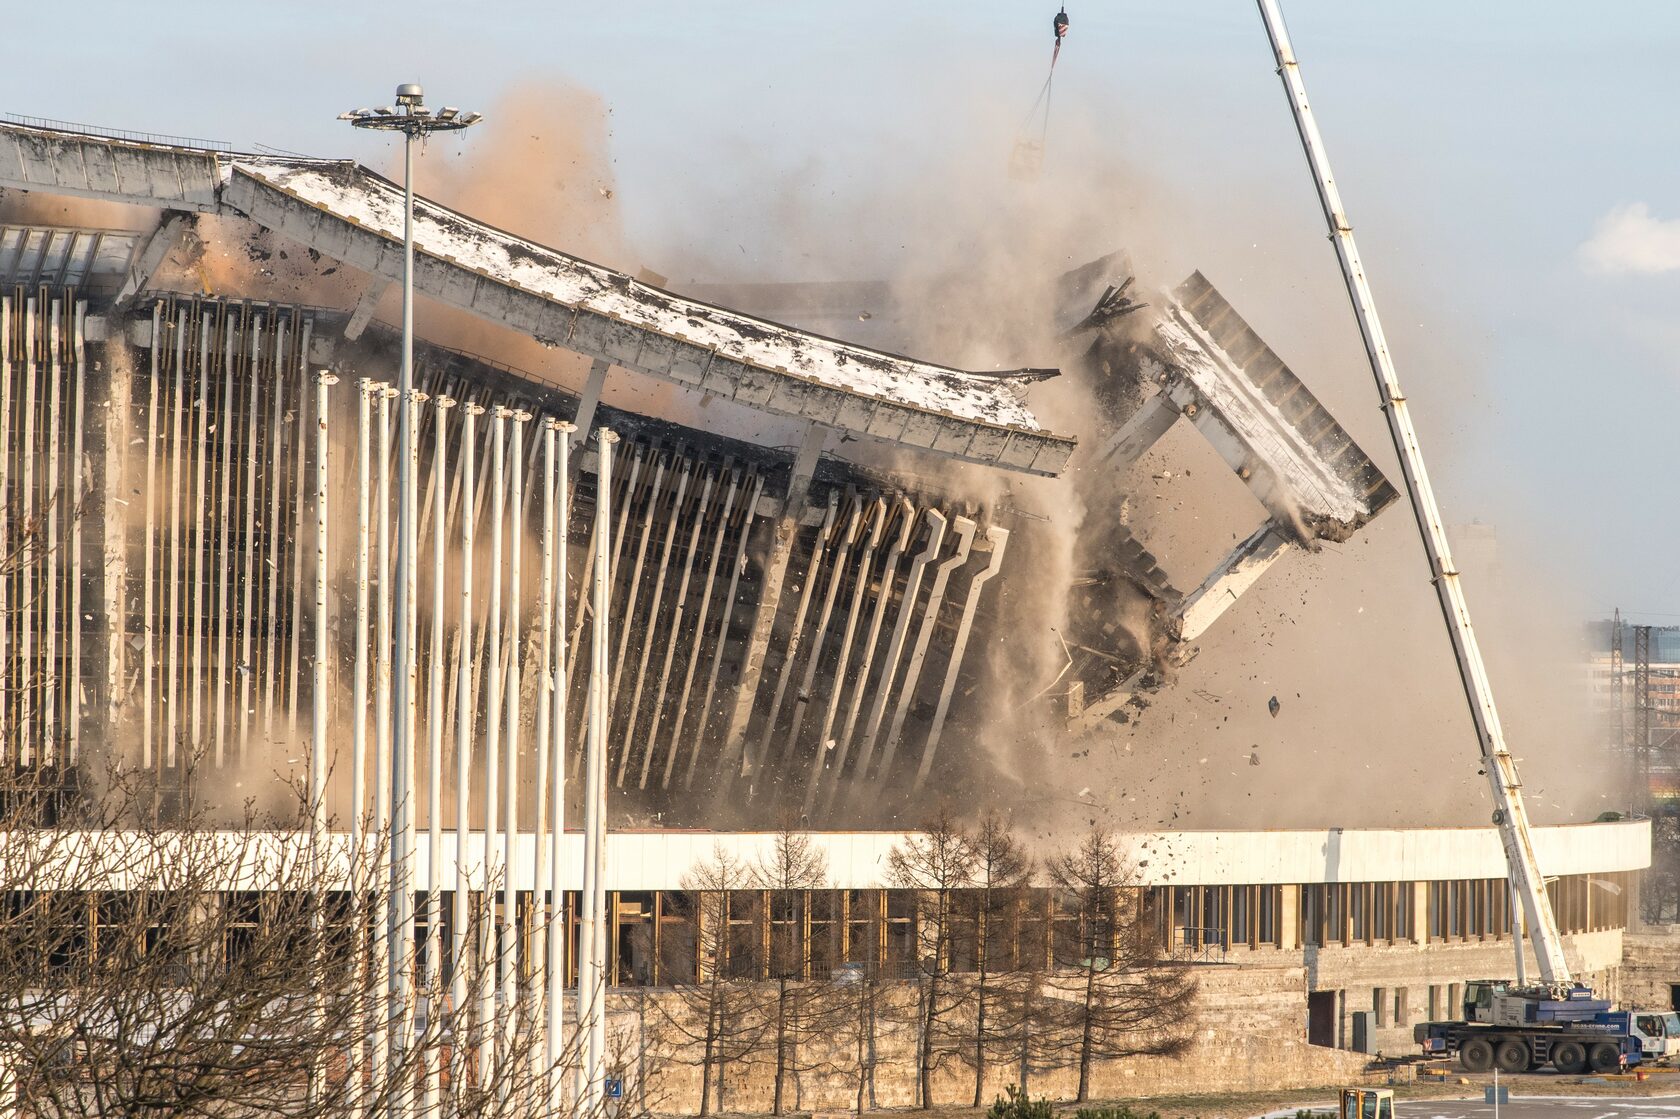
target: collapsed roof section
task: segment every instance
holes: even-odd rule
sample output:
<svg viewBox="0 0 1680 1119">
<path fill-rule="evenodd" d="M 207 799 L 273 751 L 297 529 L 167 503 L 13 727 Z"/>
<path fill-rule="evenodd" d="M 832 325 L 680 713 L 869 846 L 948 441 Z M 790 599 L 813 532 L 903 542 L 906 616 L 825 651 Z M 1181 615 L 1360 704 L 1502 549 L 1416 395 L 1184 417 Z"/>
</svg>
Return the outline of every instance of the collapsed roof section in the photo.
<svg viewBox="0 0 1680 1119">
<path fill-rule="evenodd" d="M 1300 543 L 1311 547 L 1317 539 L 1344 539 L 1397 496 L 1393 488 L 1340 425 L 1199 271 L 1179 286 L 1153 327 L 1162 363 L 1153 369 L 1162 390 L 1157 399 L 1184 413 L 1237 472 L 1276 519 L 1295 523 Z"/>
<path fill-rule="evenodd" d="M 1068 706 L 1069 721 L 1075 729 L 1090 729 L 1115 715 L 1154 679 L 1159 684 L 1159 663 L 1186 660 L 1197 640 L 1292 547 L 1317 550 L 1322 540 L 1345 541 L 1398 496 L 1391 484 L 1317 399 L 1199 271 L 1153 307 L 1128 297 L 1129 278 L 1103 289 L 1092 311 L 1073 330 L 1096 336 L 1084 361 L 1116 375 L 1106 395 L 1116 427 L 1097 451 L 1112 477 L 1131 467 L 1181 419 L 1192 425 L 1265 509 L 1266 519 L 1230 550 L 1187 594 L 1174 589 L 1120 516 L 1098 520 L 1085 549 L 1110 556 L 1132 586 L 1152 602 L 1153 647 L 1136 666 L 1098 660 L 1076 675 Z M 1067 624 L 1077 632 L 1083 620 L 1072 616 Z"/>
<path fill-rule="evenodd" d="M 1060 474 L 1076 442 L 1043 429 L 1020 397 L 1021 384 L 1055 371 L 968 372 L 853 345 L 681 297 L 612 270 L 514 236 L 425 199 L 416 199 L 416 285 L 419 292 L 488 320 L 604 362 L 662 378 L 766 412 L 807 420 L 815 425 L 993 467 L 1043 475 Z M 176 210 L 232 212 L 378 278 L 401 278 L 402 193 L 398 186 L 352 162 L 247 157 L 0 123 L 0 186 L 105 199 Z"/>
</svg>

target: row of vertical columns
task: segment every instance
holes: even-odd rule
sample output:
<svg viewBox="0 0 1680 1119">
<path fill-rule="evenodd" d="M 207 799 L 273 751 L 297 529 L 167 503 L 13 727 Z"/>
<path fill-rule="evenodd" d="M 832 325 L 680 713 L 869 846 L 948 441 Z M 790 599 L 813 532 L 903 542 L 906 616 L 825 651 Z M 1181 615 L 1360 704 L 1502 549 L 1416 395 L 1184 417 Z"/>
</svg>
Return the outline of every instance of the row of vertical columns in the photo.
<svg viewBox="0 0 1680 1119">
<path fill-rule="evenodd" d="M 620 602 L 609 638 L 615 657 L 607 698 L 614 728 L 609 780 L 616 786 L 659 791 L 691 787 L 709 739 L 722 666 L 731 651 L 731 632 L 756 506 L 765 482 L 760 472 L 732 462 L 709 462 L 683 453 L 636 445 L 621 453 L 620 468 L 609 481 L 596 480 L 597 501 L 604 492 L 614 512 L 608 528 L 614 539 L 604 558 L 608 582 Z M 582 613 L 569 623 L 566 684 L 573 698 L 583 694 L 588 676 L 576 660 L 592 618 Z M 581 574 L 585 585 L 594 578 L 596 560 L 592 534 Z M 574 775 L 582 755 L 572 755 Z M 585 727 L 574 733 L 580 743 Z"/>
<path fill-rule="evenodd" d="M 965 516 L 951 521 L 940 509 L 921 509 L 906 498 L 834 490 L 800 560 L 788 564 L 798 587 L 798 599 L 788 604 L 789 621 L 773 628 L 783 643 L 773 686 L 765 686 L 761 703 L 744 768 L 751 776 L 749 796 L 765 803 L 786 795 L 800 795 L 805 817 L 835 812 L 843 796 L 877 795 L 891 775 L 908 722 L 921 697 L 933 707 L 914 778 L 918 783 L 930 773 L 959 682 L 985 586 L 1001 569 L 1009 532 L 995 525 L 985 532 L 984 562 L 953 588 L 953 581 L 974 557 L 978 524 Z M 932 657 L 944 669 L 923 692 L 924 668 Z M 942 623 L 951 637 L 937 644 L 933 637 L 947 611 L 956 615 Z"/>
<path fill-rule="evenodd" d="M 140 510 L 128 507 L 128 525 L 107 525 L 109 533 L 128 532 L 142 553 L 138 589 L 111 602 L 139 601 L 141 617 L 112 625 L 138 638 L 140 720 L 137 759 L 145 768 L 248 762 L 258 742 L 271 750 L 299 738 L 299 702 L 306 684 L 305 576 L 310 563 L 304 529 L 309 490 L 307 431 L 314 399 L 304 368 L 311 325 L 292 312 L 208 301 L 161 301 L 153 307 L 146 377 L 133 379 L 134 428 L 146 454 L 119 460 L 135 476 L 111 480 L 138 495 Z M 123 567 L 131 581 L 136 564 Z"/>
<path fill-rule="evenodd" d="M 84 304 L 67 291 L 41 288 L 31 295 L 21 289 L 0 293 L 0 724 L 8 730 L 1 751 L 7 764 L 46 767 L 75 764 L 78 757 L 83 689 L 81 603 L 83 506 L 88 496 L 86 472 L 82 470 L 87 368 L 83 338 Z"/>
<path fill-rule="evenodd" d="M 534 502 L 528 497 L 525 440 L 532 416 L 500 407 L 482 422 L 483 408 L 417 395 L 410 406 L 431 412 L 427 524 L 430 562 L 414 572 L 409 603 L 430 602 L 426 647 L 412 649 L 415 677 L 426 681 L 425 702 L 414 705 L 417 731 L 426 744 L 423 766 L 393 764 L 391 727 L 406 714 L 396 709 L 392 677 L 403 669 L 393 655 L 401 629 L 390 588 L 404 574 L 393 569 L 393 389 L 363 380 L 357 400 L 354 672 L 351 836 L 366 888 L 389 880 L 368 946 L 369 978 L 403 994 L 352 1034 L 352 1051 L 364 1035 L 372 1041 L 364 1060 L 376 1080 L 418 1056 L 417 1107 L 424 1113 L 446 1106 L 440 1044 L 444 1017 L 429 1013 L 424 1032 L 416 1025 L 414 991 L 447 1013 L 456 1061 L 450 1082 L 513 1092 L 541 1054 L 545 1091 L 559 1093 L 558 1066 L 569 1049 L 561 1021 L 566 939 L 547 927 L 561 917 L 559 834 L 563 829 L 568 715 L 561 675 L 567 661 L 569 480 L 569 425 L 547 420 L 539 430 Z M 390 849 L 396 828 L 416 826 L 393 809 L 417 798 L 422 777 L 426 783 L 426 877 L 397 865 Z M 522 817 L 521 752 L 535 758 L 536 865 L 521 863 L 517 839 L 534 821 Z M 591 635 L 589 713 L 604 729 L 608 626 Z M 457 855 L 451 882 L 444 876 L 443 830 L 451 798 Z M 452 932 L 445 944 L 441 889 L 453 885 Z M 602 550 L 611 538 L 610 496 L 598 532 Z M 427 940 L 423 966 L 412 954 L 421 923 Z M 526 967 L 519 950 L 522 930 L 534 946 Z M 528 534 L 525 515 L 536 506 L 541 530 Z M 472 848 L 473 823 L 483 827 L 483 846 Z M 365 711 L 371 690 L 373 734 L 366 733 Z M 374 752 L 372 790 L 366 777 L 369 745 Z M 527 581 L 535 584 L 535 612 L 529 610 Z"/>
</svg>

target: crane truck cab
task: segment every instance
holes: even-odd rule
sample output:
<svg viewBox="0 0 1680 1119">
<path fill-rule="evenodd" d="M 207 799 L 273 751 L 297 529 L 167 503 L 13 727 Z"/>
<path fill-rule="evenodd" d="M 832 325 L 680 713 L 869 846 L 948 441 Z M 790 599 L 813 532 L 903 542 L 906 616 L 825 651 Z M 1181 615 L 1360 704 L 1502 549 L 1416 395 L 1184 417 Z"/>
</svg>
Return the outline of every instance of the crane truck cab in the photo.
<svg viewBox="0 0 1680 1119">
<path fill-rule="evenodd" d="M 1680 1013 L 1670 1012 L 1642 1012 L 1634 1011 L 1630 1033 L 1640 1041 L 1643 1063 L 1658 1062 L 1666 1063 L 1672 1058 L 1680 1054 Z"/>
</svg>

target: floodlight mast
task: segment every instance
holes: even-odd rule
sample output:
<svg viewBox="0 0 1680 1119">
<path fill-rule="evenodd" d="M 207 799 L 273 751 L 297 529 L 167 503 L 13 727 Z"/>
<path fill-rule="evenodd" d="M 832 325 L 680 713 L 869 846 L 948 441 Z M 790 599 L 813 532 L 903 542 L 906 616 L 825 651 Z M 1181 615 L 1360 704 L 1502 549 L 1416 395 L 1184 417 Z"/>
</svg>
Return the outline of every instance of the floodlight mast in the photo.
<svg viewBox="0 0 1680 1119">
<path fill-rule="evenodd" d="M 1303 147 L 1312 172 L 1362 336 L 1423 544 L 1478 738 L 1484 772 L 1489 781 L 1495 808 L 1493 816 L 1505 850 L 1511 886 L 1521 900 L 1542 983 L 1555 988 L 1572 985 L 1560 932 L 1539 868 L 1515 763 L 1509 751 L 1436 500 L 1426 472 L 1421 450 L 1352 233 L 1303 84 L 1278 0 L 1257 0 Z M 1522 938 L 1514 937 L 1516 951 L 1521 959 Z"/>
<path fill-rule="evenodd" d="M 391 924 L 383 933 L 395 942 L 388 956 L 386 1026 L 401 1025 L 413 1004 L 414 911 L 412 877 L 414 837 L 414 747 L 417 697 L 416 624 L 412 602 L 417 581 L 414 484 L 416 394 L 412 385 L 414 237 L 413 144 L 434 133 L 463 130 L 480 120 L 482 115 L 451 109 L 435 115 L 425 108 L 420 84 L 402 84 L 396 90 L 396 107 L 355 110 L 338 116 L 356 127 L 404 134 L 404 196 L 402 320 L 398 389 L 399 413 L 396 486 L 397 526 L 393 611 L 396 622 L 392 653 L 394 666 L 390 820 L 390 887 L 392 894 Z M 392 1106 L 395 1119 L 406 1119 L 413 1114 L 412 1093 L 402 1092 Z M 400 1029 L 398 1045 L 407 1046 L 407 1029 Z"/>
</svg>

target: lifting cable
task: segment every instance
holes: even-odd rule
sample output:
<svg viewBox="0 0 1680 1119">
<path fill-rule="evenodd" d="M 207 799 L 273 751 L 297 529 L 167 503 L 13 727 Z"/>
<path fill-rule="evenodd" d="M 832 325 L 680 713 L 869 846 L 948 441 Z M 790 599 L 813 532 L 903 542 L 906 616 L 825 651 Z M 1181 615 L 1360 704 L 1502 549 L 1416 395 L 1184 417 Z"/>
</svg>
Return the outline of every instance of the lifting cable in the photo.
<svg viewBox="0 0 1680 1119">
<path fill-rule="evenodd" d="M 1018 130 L 1021 139 L 1017 143 L 1016 160 L 1017 164 L 1026 156 L 1033 164 L 1031 170 L 1036 172 L 1047 136 L 1053 86 L 1054 71 L 1062 43 L 1069 29 L 1069 20 L 1064 6 L 1053 19 L 1054 40 L 1052 58 L 1047 76 L 1034 101 L 1023 118 Z M 1036 138 L 1033 134 L 1036 121 Z M 1023 166 L 1017 170 L 1027 170 Z"/>
</svg>

